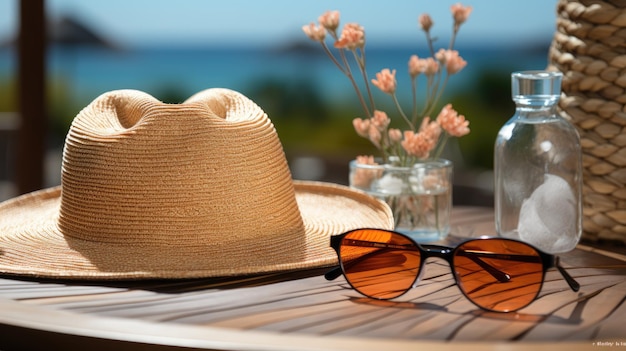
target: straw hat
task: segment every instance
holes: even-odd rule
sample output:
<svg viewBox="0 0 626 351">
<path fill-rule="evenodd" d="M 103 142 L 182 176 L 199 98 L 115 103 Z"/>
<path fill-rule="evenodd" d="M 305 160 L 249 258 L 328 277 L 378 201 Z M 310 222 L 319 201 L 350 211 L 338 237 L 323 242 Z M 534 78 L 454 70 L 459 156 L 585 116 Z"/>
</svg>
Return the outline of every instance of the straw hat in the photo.
<svg viewBox="0 0 626 351">
<path fill-rule="evenodd" d="M 225 89 L 209 89 L 195 95 L 180 105 L 165 104 L 142 92 L 131 90 L 112 91 L 99 97 L 79 113 L 72 123 L 64 147 L 61 186 L 23 195 L 0 204 L 0 273 L 30 276 L 84 279 L 133 279 L 210 277 L 313 268 L 336 264 L 336 255 L 329 246 L 329 236 L 360 227 L 392 228 L 393 223 L 391 211 L 385 204 L 365 194 L 342 186 L 325 183 L 293 181 L 279 140 L 271 122 L 261 108 L 239 93 Z"/>
</svg>

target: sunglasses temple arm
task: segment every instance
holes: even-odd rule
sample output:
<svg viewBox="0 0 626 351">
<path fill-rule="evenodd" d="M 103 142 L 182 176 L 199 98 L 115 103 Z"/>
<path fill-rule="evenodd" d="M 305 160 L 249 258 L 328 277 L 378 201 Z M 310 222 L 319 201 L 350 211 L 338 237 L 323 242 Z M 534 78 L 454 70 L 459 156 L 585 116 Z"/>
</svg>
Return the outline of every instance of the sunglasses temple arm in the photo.
<svg viewBox="0 0 626 351">
<path fill-rule="evenodd" d="M 478 265 L 486 271 L 493 277 L 499 281 L 499 282 L 504 283 L 509 282 L 511 279 L 510 275 L 506 273 L 501 271 L 482 260 L 476 255 L 474 253 L 461 250 L 458 254 L 460 256 L 464 256 L 468 258 Z"/>
<path fill-rule="evenodd" d="M 337 266 L 326 273 L 324 276 L 326 280 L 331 281 L 337 279 L 342 273 L 341 267 L 339 266 Z"/>
<path fill-rule="evenodd" d="M 572 290 L 576 292 L 578 292 L 580 288 L 580 287 L 579 283 L 560 265 L 560 260 L 558 256 L 556 256 L 555 259 L 555 265 L 558 270 L 569 285 Z"/>
</svg>

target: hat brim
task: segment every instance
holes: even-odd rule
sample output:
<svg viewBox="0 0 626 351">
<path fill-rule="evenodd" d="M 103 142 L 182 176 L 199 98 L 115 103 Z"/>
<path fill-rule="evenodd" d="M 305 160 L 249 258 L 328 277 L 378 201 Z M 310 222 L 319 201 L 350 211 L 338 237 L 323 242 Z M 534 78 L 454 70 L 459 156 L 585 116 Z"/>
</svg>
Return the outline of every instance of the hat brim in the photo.
<svg viewBox="0 0 626 351">
<path fill-rule="evenodd" d="M 253 250 L 255 242 L 246 242 L 233 254 L 237 257 L 226 266 L 215 260 L 200 247 L 179 248 L 169 251 L 167 247 L 154 247 L 140 248 L 117 244 L 86 241 L 64 236 L 57 224 L 61 199 L 61 187 L 49 188 L 8 200 L 0 204 L 0 274 L 34 277 L 99 280 L 166 279 L 212 277 L 242 275 L 317 268 L 337 264 L 336 253 L 329 247 L 329 236 L 362 227 L 393 228 L 393 216 L 388 206 L 364 193 L 342 186 L 329 183 L 294 181 L 296 198 L 304 224 L 306 236 L 304 250 L 297 260 L 283 263 L 278 256 L 263 261 L 267 264 L 251 264 L 251 255 L 264 254 Z"/>
</svg>

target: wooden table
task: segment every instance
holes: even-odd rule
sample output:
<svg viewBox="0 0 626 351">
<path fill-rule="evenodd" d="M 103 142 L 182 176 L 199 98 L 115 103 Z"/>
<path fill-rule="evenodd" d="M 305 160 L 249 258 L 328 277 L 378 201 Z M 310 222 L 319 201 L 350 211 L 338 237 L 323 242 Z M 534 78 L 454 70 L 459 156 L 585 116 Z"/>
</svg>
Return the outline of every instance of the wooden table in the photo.
<svg viewBox="0 0 626 351">
<path fill-rule="evenodd" d="M 580 245 L 577 249 L 562 256 L 563 264 L 582 285 L 579 293 L 572 292 L 556 271 L 549 271 L 539 299 L 518 313 L 490 313 L 479 310 L 466 300 L 455 285 L 446 263 L 440 260 L 431 260 L 421 285 L 394 301 L 380 302 L 364 298 L 348 288 L 343 278 L 328 282 L 322 276 L 326 269 L 234 278 L 114 283 L 109 284 L 65 281 L 37 281 L 0 277 L 0 350 L 26 349 L 67 350 L 164 350 L 193 348 L 231 350 L 480 350 L 490 349 L 507 350 L 527 349 L 531 345 L 533 350 L 596 350 L 608 347 L 626 350 L 626 256 Z M 494 234 L 492 208 L 458 207 L 453 210 L 453 234 L 463 236 Z"/>
</svg>

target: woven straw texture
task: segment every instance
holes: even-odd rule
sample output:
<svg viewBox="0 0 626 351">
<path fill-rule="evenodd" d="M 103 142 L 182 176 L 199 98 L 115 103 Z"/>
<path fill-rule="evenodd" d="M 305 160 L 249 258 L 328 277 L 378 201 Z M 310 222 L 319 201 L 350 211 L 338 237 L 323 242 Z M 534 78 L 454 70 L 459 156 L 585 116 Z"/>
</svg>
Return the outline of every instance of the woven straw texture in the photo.
<svg viewBox="0 0 626 351">
<path fill-rule="evenodd" d="M 332 184 L 293 181 L 279 140 L 273 125 L 261 108 L 239 93 L 224 89 L 211 89 L 196 94 L 181 105 L 165 104 L 142 92 L 129 90 L 106 93 L 82 110 L 74 120 L 66 139 L 62 169 L 62 186 L 25 195 L 0 204 L 0 273 L 48 277 L 91 279 L 181 278 L 234 275 L 311 268 L 336 264 L 336 255 L 329 245 L 329 236 L 360 227 L 392 228 L 393 222 L 391 212 L 385 204 L 362 193 Z"/>
<path fill-rule="evenodd" d="M 549 53 L 551 68 L 563 72 L 563 95 L 558 105 L 577 127 L 580 134 L 583 153 L 584 182 L 583 191 L 584 208 L 583 213 L 584 239 L 595 241 L 600 240 L 616 240 L 626 242 L 626 0 L 603 1 L 583 0 L 578 1 L 560 0 L 557 6 L 557 28 Z"/>
</svg>

